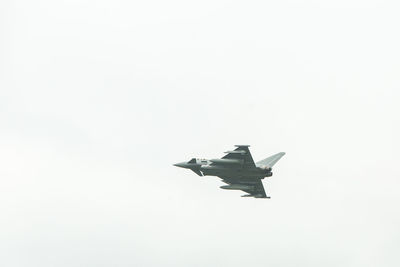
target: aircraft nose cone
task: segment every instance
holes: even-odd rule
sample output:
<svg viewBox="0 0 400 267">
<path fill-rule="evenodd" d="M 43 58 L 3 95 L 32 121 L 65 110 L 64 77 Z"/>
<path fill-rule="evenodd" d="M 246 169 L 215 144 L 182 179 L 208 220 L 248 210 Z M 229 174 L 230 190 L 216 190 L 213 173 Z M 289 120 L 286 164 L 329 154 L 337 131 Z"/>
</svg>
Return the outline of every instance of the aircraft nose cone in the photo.
<svg viewBox="0 0 400 267">
<path fill-rule="evenodd" d="M 173 164 L 174 166 L 183 168 L 187 167 L 187 163 L 185 162 L 181 162 L 179 163 Z"/>
</svg>

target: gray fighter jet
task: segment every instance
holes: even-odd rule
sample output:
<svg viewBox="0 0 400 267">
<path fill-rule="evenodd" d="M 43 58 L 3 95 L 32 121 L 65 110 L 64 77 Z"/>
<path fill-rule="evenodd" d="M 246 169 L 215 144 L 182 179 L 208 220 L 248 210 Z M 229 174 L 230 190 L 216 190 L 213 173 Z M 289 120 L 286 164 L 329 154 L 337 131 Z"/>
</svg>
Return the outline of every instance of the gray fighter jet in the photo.
<svg viewBox="0 0 400 267">
<path fill-rule="evenodd" d="M 220 188 L 230 190 L 241 190 L 249 194 L 246 194 L 241 197 L 271 198 L 266 195 L 261 179 L 272 176 L 272 167 L 285 153 L 281 152 L 255 163 L 254 162 L 249 149 L 249 145 L 235 145 L 236 149 L 232 151 L 227 151 L 225 156 L 220 159 L 212 159 L 210 160 L 193 158 L 187 162 L 182 162 L 173 165 L 175 166 L 190 169 L 198 175 L 201 176 L 219 176 L 226 185 L 220 187 Z"/>
</svg>

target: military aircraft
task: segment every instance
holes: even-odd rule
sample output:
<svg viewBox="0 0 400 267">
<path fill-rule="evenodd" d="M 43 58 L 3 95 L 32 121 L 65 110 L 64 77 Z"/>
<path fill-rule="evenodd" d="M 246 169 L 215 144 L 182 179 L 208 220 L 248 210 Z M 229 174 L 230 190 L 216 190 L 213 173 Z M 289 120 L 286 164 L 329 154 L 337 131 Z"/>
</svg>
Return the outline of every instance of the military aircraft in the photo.
<svg viewBox="0 0 400 267">
<path fill-rule="evenodd" d="M 255 163 L 254 162 L 249 149 L 249 145 L 235 145 L 236 149 L 232 151 L 227 151 L 225 156 L 220 159 L 209 159 L 211 160 L 193 158 L 187 162 L 182 162 L 173 165 L 175 166 L 192 170 L 195 173 L 200 176 L 218 176 L 226 185 L 221 186 L 220 188 L 230 190 L 241 190 L 247 193 L 241 197 L 267 198 L 271 198 L 266 195 L 261 179 L 272 176 L 272 167 L 281 157 L 285 155 L 285 152 L 281 152 Z"/>
</svg>

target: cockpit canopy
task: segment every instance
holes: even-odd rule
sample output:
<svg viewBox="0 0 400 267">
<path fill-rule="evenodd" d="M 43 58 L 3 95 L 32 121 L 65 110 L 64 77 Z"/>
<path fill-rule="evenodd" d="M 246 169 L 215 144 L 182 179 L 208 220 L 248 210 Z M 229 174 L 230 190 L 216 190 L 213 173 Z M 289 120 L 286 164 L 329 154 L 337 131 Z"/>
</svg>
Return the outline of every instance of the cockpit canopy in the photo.
<svg viewBox="0 0 400 267">
<path fill-rule="evenodd" d="M 196 158 L 192 158 L 190 161 L 187 162 L 192 164 L 195 163 L 196 163 Z"/>
</svg>

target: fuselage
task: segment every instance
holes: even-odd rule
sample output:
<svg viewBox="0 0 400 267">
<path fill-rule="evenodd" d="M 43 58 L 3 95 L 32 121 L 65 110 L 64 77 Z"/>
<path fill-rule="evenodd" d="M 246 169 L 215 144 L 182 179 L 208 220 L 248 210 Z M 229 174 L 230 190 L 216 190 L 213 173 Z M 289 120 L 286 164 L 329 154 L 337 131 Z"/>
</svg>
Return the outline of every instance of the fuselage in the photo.
<svg viewBox="0 0 400 267">
<path fill-rule="evenodd" d="M 189 160 L 191 161 L 176 164 L 176 166 L 191 169 L 194 171 L 199 171 L 205 176 L 222 176 L 254 178 L 261 178 L 268 177 L 272 176 L 271 168 L 265 168 L 258 166 L 253 167 L 255 168 L 243 168 L 242 164 L 238 161 L 229 160 L 219 160 L 195 159 Z"/>
</svg>

